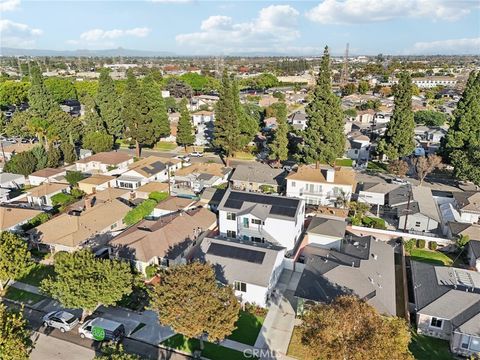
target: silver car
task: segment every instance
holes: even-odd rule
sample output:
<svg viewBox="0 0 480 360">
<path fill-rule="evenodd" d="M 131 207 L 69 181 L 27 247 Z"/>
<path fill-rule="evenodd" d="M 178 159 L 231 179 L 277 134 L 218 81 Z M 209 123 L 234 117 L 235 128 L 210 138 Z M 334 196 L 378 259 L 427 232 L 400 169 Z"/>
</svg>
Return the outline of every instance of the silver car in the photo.
<svg viewBox="0 0 480 360">
<path fill-rule="evenodd" d="M 79 320 L 76 316 L 68 312 L 64 311 L 54 311 L 47 314 L 43 317 L 43 322 L 46 327 L 51 327 L 59 329 L 62 332 L 70 331 L 78 324 Z"/>
</svg>

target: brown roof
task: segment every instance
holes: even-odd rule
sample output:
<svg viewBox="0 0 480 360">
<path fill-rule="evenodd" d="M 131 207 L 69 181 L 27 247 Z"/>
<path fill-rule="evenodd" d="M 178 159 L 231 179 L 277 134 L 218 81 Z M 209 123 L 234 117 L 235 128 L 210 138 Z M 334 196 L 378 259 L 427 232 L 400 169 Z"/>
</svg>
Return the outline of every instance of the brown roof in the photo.
<svg viewBox="0 0 480 360">
<path fill-rule="evenodd" d="M 32 218 L 41 213 L 42 211 L 30 209 L 22 208 L 13 208 L 0 206 L 0 231 L 4 231 L 9 229 L 20 223 L 27 221 Z"/>
<path fill-rule="evenodd" d="M 165 170 L 167 167 L 159 167 L 154 163 L 160 163 L 166 166 L 169 161 L 170 163 L 170 159 L 167 159 L 155 156 L 149 156 L 139 160 L 129 165 L 129 170 L 132 170 L 146 177 L 149 177 L 160 172 Z M 171 160 L 176 160 L 175 158 Z"/>
<path fill-rule="evenodd" d="M 121 257 L 133 257 L 138 260 L 145 262 L 149 261 L 154 257 L 167 257 L 176 258 L 191 242 L 195 237 L 195 230 L 199 228 L 204 231 L 210 228 L 216 224 L 216 215 L 205 208 L 200 208 L 193 211 L 173 215 L 162 218 L 156 221 L 145 220 L 141 222 L 136 226 L 132 227 L 111 241 L 110 245 L 120 247 L 119 254 Z M 122 256 L 122 248 L 127 248 L 124 256 Z"/>
<path fill-rule="evenodd" d="M 45 196 L 64 190 L 68 189 L 71 185 L 64 183 L 44 183 L 39 186 L 32 188 L 28 190 L 27 195 L 34 197 L 38 197 Z"/>
<path fill-rule="evenodd" d="M 100 185 L 115 179 L 115 177 L 113 176 L 103 175 L 99 174 L 95 174 L 78 182 L 80 185 L 80 183 L 83 184 Z"/>
<path fill-rule="evenodd" d="M 66 170 L 62 168 L 46 168 L 39 170 L 29 175 L 31 176 L 42 177 L 47 178 L 58 175 L 65 172 Z"/>
<path fill-rule="evenodd" d="M 160 192 L 168 192 L 169 188 L 169 187 L 168 183 L 163 183 L 152 181 L 137 188 L 136 191 L 149 193 L 157 191 Z"/>
<path fill-rule="evenodd" d="M 212 163 L 195 163 L 190 166 L 180 169 L 175 172 L 175 175 L 183 176 L 188 175 L 194 173 L 205 173 L 210 174 L 216 176 L 222 177 L 232 169 L 226 168 L 222 164 Z"/>
<path fill-rule="evenodd" d="M 170 197 L 162 201 L 155 206 L 157 207 L 155 208 L 164 210 L 175 211 L 182 210 L 189 207 L 197 201 L 190 199 L 186 198 L 174 197 Z"/>
<path fill-rule="evenodd" d="M 131 208 L 121 201 L 117 200 L 116 198 L 103 201 L 102 198 L 109 198 L 116 193 L 109 189 L 98 193 L 94 196 L 98 199 L 92 207 L 81 212 L 79 216 L 71 215 L 64 213 L 35 228 L 35 234 L 38 234 L 40 242 L 51 244 L 62 245 L 70 247 L 76 247 L 87 240 L 93 238 L 106 228 L 122 219 Z"/>
<path fill-rule="evenodd" d="M 37 145 L 36 144 L 28 143 L 15 143 L 17 144 L 13 144 L 5 146 L 4 145 L 3 151 L 6 153 L 11 153 L 16 152 L 14 153 L 19 153 L 31 150 L 33 148 Z"/>
<path fill-rule="evenodd" d="M 98 162 L 109 165 L 116 165 L 129 160 L 132 159 L 132 156 L 128 154 L 123 152 L 118 152 L 113 151 L 109 152 L 104 152 L 98 153 L 89 157 L 77 161 L 77 163 L 81 163 Z"/>
<path fill-rule="evenodd" d="M 322 183 L 328 183 L 325 177 L 325 168 L 317 168 L 312 165 L 303 165 L 298 167 L 298 169 L 287 176 L 287 179 L 313 182 Z M 355 185 L 355 173 L 352 169 L 344 167 L 335 167 L 334 182 L 331 184 L 348 185 Z"/>
</svg>

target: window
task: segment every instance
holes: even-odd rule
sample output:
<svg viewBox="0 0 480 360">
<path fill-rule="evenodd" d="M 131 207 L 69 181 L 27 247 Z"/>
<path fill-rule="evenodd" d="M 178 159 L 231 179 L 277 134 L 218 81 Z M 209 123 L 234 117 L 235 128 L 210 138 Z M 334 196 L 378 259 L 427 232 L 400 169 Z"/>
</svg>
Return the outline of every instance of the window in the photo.
<svg viewBox="0 0 480 360">
<path fill-rule="evenodd" d="M 468 335 L 462 335 L 461 342 L 461 348 L 466 349 L 470 348 L 469 347 L 470 340 L 470 336 Z"/>
<path fill-rule="evenodd" d="M 292 187 L 296 187 L 296 182 L 294 181 L 291 182 L 292 186 Z"/>
<path fill-rule="evenodd" d="M 416 227 L 420 227 L 421 226 L 421 222 L 417 221 L 415 224 Z"/>
<path fill-rule="evenodd" d="M 264 243 L 265 241 L 265 239 L 263 238 L 257 237 L 253 237 L 252 235 L 251 240 L 251 241 L 260 243 Z"/>
<path fill-rule="evenodd" d="M 472 335 L 470 345 L 469 347 L 471 351 L 476 352 L 480 352 L 480 338 L 473 336 Z"/>
<path fill-rule="evenodd" d="M 243 220 L 243 227 L 245 228 L 249 228 L 249 219 L 246 217 L 245 217 L 241 220 Z"/>
<path fill-rule="evenodd" d="M 227 231 L 227 237 L 234 238 L 236 238 L 236 231 L 228 230 Z"/>
<path fill-rule="evenodd" d="M 263 224 L 262 223 L 262 221 L 258 219 L 251 219 L 252 224 L 259 225 Z"/>
<path fill-rule="evenodd" d="M 227 213 L 227 219 L 230 220 L 236 220 L 236 214 L 228 212 Z"/>
<path fill-rule="evenodd" d="M 246 283 L 241 282 L 237 281 L 234 282 L 234 287 L 236 291 L 245 292 L 246 292 Z"/>
<path fill-rule="evenodd" d="M 432 317 L 430 325 L 432 327 L 438 328 L 442 328 L 443 324 L 443 320 L 441 319 L 435 318 L 437 317 Z"/>
</svg>

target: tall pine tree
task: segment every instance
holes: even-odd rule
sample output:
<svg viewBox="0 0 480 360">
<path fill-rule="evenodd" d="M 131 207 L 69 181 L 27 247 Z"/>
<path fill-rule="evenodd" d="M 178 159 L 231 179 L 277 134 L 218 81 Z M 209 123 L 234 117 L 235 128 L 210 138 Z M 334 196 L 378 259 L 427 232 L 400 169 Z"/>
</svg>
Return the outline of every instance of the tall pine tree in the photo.
<svg viewBox="0 0 480 360">
<path fill-rule="evenodd" d="M 391 160 L 396 160 L 405 156 L 411 155 L 415 149 L 414 134 L 415 123 L 414 122 L 414 114 L 412 108 L 412 87 L 411 78 L 408 73 L 402 73 L 394 93 L 394 107 L 393 114 L 387 128 L 384 136 L 379 143 L 379 149 L 380 153 L 384 154 Z"/>
<path fill-rule="evenodd" d="M 276 115 L 277 124 L 277 128 L 275 131 L 273 140 L 269 147 L 270 147 L 270 155 L 269 157 L 271 160 L 282 161 L 286 160 L 288 157 L 288 137 L 287 112 L 286 104 L 282 103 L 280 104 L 284 106 L 279 106 Z"/>
<path fill-rule="evenodd" d="M 178 145 L 186 147 L 195 143 L 195 136 L 193 133 L 193 126 L 191 120 L 190 115 L 187 108 L 187 101 L 184 97 L 180 104 L 180 118 L 177 126 L 177 130 L 176 141 Z"/>
<path fill-rule="evenodd" d="M 469 76 L 465 89 L 454 113 L 454 120 L 452 125 L 449 129 L 443 145 L 444 154 L 454 167 L 454 173 L 457 178 L 464 180 L 471 181 L 480 186 L 480 72 L 476 73 L 472 71 Z"/>
<path fill-rule="evenodd" d="M 49 113 L 53 110 L 58 109 L 58 106 L 55 102 L 51 94 L 45 86 L 43 77 L 40 70 L 37 66 L 32 66 L 31 71 L 31 87 L 28 94 L 29 104 L 29 112 L 33 118 L 47 119 Z"/>
<path fill-rule="evenodd" d="M 335 159 L 342 156 L 345 150 L 344 118 L 340 100 L 332 91 L 331 82 L 330 55 L 329 57 L 328 47 L 325 47 L 324 54 L 322 58 L 319 73 L 311 102 L 307 105 L 306 110 L 308 118 L 308 124 L 307 128 L 304 132 L 304 143 L 301 147 L 301 156 L 303 161 L 307 163 L 311 163 L 315 162 L 318 166 L 320 162 L 325 162 L 334 166 Z"/>
<path fill-rule="evenodd" d="M 220 98 L 216 106 L 214 137 L 214 145 L 220 149 L 226 156 L 228 165 L 230 157 L 234 155 L 235 152 L 239 150 L 241 146 L 240 129 L 237 109 L 232 87 L 235 88 L 232 84 L 226 70 L 224 70 L 220 90 L 219 92 Z"/>
<path fill-rule="evenodd" d="M 83 120 L 84 124 L 85 124 L 84 128 L 86 133 L 99 131 L 102 132 L 106 132 L 107 130 L 104 122 L 99 113 L 99 110 L 94 98 L 87 95 L 84 102 L 85 108 L 85 114 Z"/>
<path fill-rule="evenodd" d="M 114 137 L 114 140 L 122 136 L 125 129 L 125 124 L 121 115 L 122 107 L 122 103 L 115 89 L 115 85 L 112 78 L 110 77 L 108 69 L 101 69 L 98 85 L 98 91 L 95 100 L 98 108 L 98 112 L 107 129 L 108 133 Z"/>
<path fill-rule="evenodd" d="M 164 100 L 162 96 L 160 87 L 154 79 L 152 73 L 143 78 L 142 87 L 148 109 L 147 116 L 152 123 L 152 131 L 153 131 L 157 141 L 163 137 L 168 137 L 170 134 L 170 125 Z"/>
</svg>

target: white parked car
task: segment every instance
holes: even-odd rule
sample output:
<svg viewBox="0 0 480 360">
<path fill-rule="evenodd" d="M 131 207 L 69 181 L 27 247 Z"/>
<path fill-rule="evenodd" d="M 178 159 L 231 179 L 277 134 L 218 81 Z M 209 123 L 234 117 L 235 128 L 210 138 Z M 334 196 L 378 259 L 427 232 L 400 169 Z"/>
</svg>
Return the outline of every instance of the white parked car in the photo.
<svg viewBox="0 0 480 360">
<path fill-rule="evenodd" d="M 410 182 L 406 180 L 399 178 L 393 178 L 395 179 L 391 179 L 391 183 L 393 184 L 404 185 L 410 184 Z"/>
<path fill-rule="evenodd" d="M 194 157 L 203 157 L 204 153 L 203 155 L 203 152 L 195 151 L 189 154 L 191 155 L 189 156 Z"/>
<path fill-rule="evenodd" d="M 64 311 L 54 311 L 47 314 L 43 317 L 43 324 L 47 327 L 51 327 L 59 329 L 62 332 L 70 331 L 78 324 L 79 320 L 76 316 L 68 312 Z"/>
</svg>

